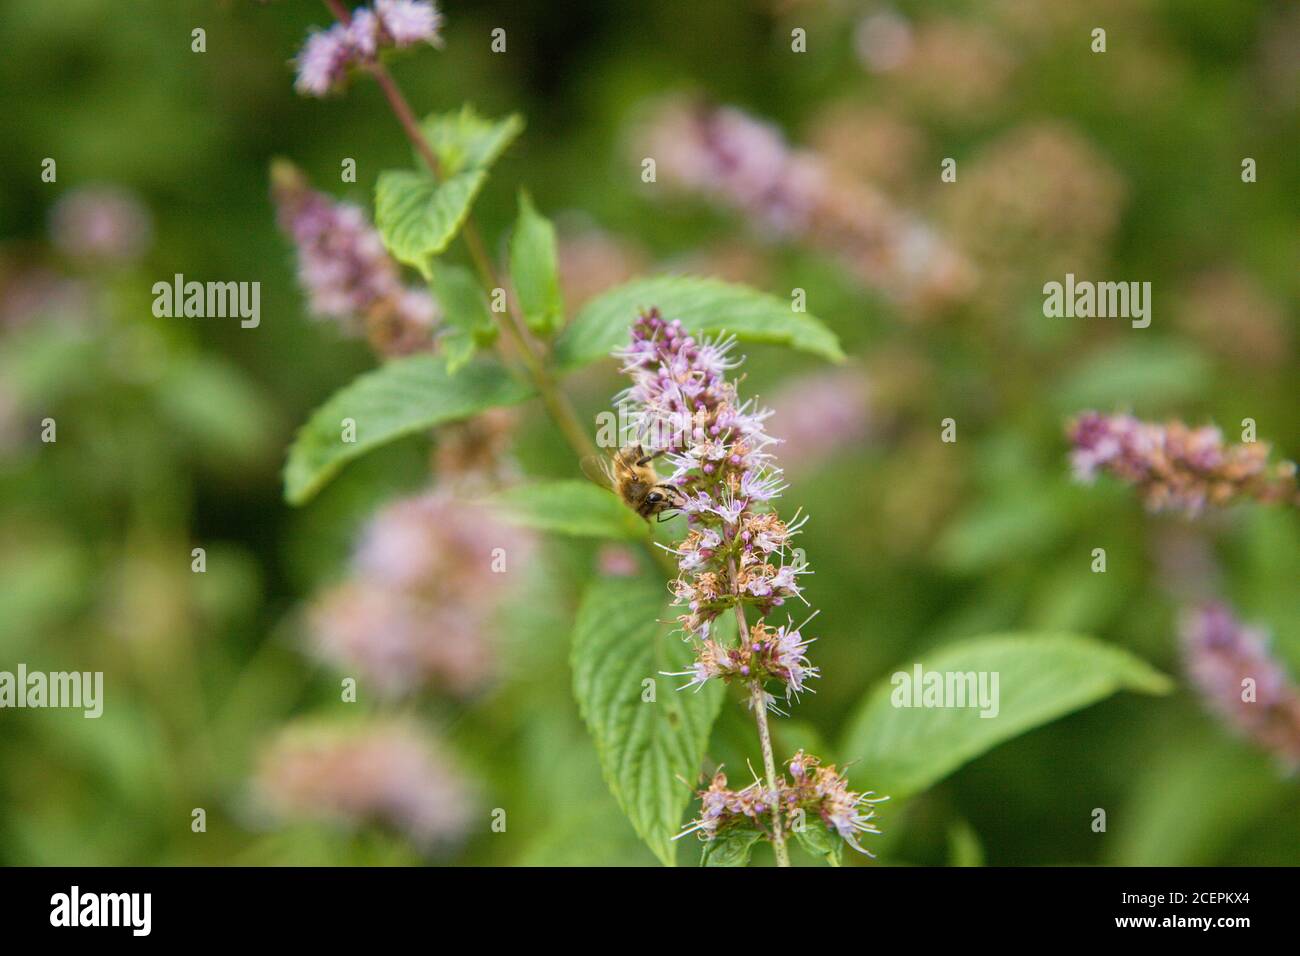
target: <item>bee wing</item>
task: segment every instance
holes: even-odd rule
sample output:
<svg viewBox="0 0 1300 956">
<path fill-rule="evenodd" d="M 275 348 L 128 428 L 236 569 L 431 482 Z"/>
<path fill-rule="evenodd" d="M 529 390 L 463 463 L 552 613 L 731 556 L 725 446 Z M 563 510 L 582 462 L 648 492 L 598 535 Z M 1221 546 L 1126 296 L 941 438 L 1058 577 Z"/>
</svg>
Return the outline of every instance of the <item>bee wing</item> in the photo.
<svg viewBox="0 0 1300 956">
<path fill-rule="evenodd" d="M 591 455 L 583 458 L 580 463 L 581 468 L 585 476 L 594 483 L 603 488 L 610 491 L 614 490 L 612 471 L 612 467 L 608 457 L 601 455 Z"/>
</svg>

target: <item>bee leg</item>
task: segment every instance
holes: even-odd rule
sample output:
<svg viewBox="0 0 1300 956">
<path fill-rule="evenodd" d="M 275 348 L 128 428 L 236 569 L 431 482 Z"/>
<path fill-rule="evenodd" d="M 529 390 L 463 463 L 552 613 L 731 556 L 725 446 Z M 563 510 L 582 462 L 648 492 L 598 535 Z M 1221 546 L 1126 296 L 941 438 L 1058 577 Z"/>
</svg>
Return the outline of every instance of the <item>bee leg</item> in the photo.
<svg viewBox="0 0 1300 956">
<path fill-rule="evenodd" d="M 637 466 L 642 467 L 650 463 L 650 462 L 666 453 L 666 449 L 661 449 L 649 455 L 644 455 L 637 460 Z"/>
</svg>

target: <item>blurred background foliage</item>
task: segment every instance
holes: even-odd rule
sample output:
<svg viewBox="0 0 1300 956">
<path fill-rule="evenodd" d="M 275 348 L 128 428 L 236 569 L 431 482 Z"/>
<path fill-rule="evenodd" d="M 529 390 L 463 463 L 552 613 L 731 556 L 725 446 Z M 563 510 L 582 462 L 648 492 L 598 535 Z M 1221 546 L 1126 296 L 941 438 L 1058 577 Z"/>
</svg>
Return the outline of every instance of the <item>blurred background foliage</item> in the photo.
<svg viewBox="0 0 1300 956">
<path fill-rule="evenodd" d="M 398 61 L 393 70 L 419 112 L 472 103 L 487 116 L 521 111 L 529 128 L 497 166 L 476 210 L 493 250 L 513 216 L 516 181 L 558 222 L 562 241 L 597 228 L 626 264 L 689 267 L 747 281 L 782 296 L 805 287 L 811 310 L 835 329 L 868 384 L 865 435 L 795 473 L 787 502 L 805 504 L 822 681 L 778 732 L 778 750 L 811 745 L 831 758 L 842 727 L 870 685 L 925 650 L 978 633 L 1029 628 L 1093 633 L 1177 674 L 1176 614 L 1208 586 L 1273 634 L 1277 654 L 1300 675 L 1300 541 L 1295 512 L 1246 506 L 1196 523 L 1148 515 L 1123 487 L 1071 483 L 1061 426 L 1083 407 L 1220 424 L 1231 438 L 1248 416 L 1285 457 L 1300 453 L 1296 378 L 1300 17 L 1290 2 L 1134 0 L 955 2 L 520 3 L 448 2 L 445 48 Z M 266 739 L 295 714 L 351 720 L 334 675 L 299 652 L 303 603 L 340 574 L 364 520 L 385 502 L 428 486 L 429 440 L 413 437 L 358 462 L 301 511 L 283 504 L 278 468 L 293 430 L 325 397 L 376 361 L 365 346 L 309 319 L 267 194 L 270 157 L 290 156 L 325 190 L 367 207 L 379 171 L 409 164 L 410 149 L 371 83 L 324 102 L 294 96 L 290 61 L 309 28 L 330 22 L 318 3 L 9 0 L 0 10 L 6 128 L 0 151 L 0 607 L 0 668 L 104 670 L 107 702 L 99 721 L 68 710 L 0 713 L 0 861 L 9 864 L 325 863 L 653 863 L 608 795 L 570 692 L 568 629 L 598 549 L 580 541 L 546 542 L 533 587 L 510 607 L 495 685 L 471 700 L 413 702 L 408 710 L 438 732 L 476 786 L 481 814 L 461 846 L 429 855 L 386 829 L 272 822 L 253 807 L 248 786 Z M 904 808 L 882 807 L 883 859 L 898 863 L 1300 864 L 1296 783 L 1207 715 L 1182 683 L 1170 698 L 1120 696 L 1000 747 Z M 932 317 L 897 307 L 809 248 L 769 240 L 702 202 L 648 200 L 627 141 L 645 103 L 679 90 L 741 107 L 937 224 L 992 280 L 972 302 Z M 130 191 L 150 214 L 152 236 L 130 262 L 85 263 L 50 241 L 51 210 L 62 195 L 100 183 Z M 1069 271 L 1153 283 L 1153 324 L 1043 318 L 1040 285 Z M 262 282 L 261 327 L 246 331 L 234 320 L 153 318 L 149 287 L 174 275 Z M 576 477 L 572 459 L 538 410 L 525 410 L 514 453 L 528 474 Z M 793 377 L 826 372 L 807 357 L 750 348 L 747 387 L 768 397 Z M 709 755 L 735 769 L 754 757 L 746 712 L 726 706 Z M 610 364 L 569 383 L 584 416 L 602 410 L 619 384 Z M 939 421 L 957 419 L 958 444 L 939 446 Z M 489 30 L 507 28 L 508 54 L 489 53 Z M 958 183 L 938 181 L 942 158 L 958 159 Z M 1088 50 L 1094 26 L 1108 29 L 1107 53 Z M 207 548 L 207 572 L 190 573 L 191 548 Z M 1090 573 L 1092 548 L 1107 548 L 1108 572 Z M 507 809 L 507 832 L 490 832 L 489 809 Z M 792 28 L 807 30 L 808 53 L 790 53 Z M 338 182 L 345 157 L 357 159 L 357 183 Z M 1259 182 L 1242 184 L 1240 161 L 1256 159 Z M 41 182 L 42 158 L 57 158 L 58 182 Z M 57 420 L 57 444 L 38 440 L 45 417 Z M 1090 830 L 1094 807 L 1108 810 L 1107 833 Z M 190 52 L 193 28 L 207 30 L 207 52 Z M 207 833 L 191 832 L 194 807 L 207 809 Z M 869 788 L 870 767 L 854 767 L 849 778 Z"/>
</svg>

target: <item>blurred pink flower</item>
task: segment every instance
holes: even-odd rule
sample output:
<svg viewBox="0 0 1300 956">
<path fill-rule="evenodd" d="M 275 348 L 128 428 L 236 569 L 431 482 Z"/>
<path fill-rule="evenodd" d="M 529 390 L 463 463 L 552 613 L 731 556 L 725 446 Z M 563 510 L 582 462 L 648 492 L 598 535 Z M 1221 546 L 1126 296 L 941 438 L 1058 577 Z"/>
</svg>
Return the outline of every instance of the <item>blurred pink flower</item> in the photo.
<svg viewBox="0 0 1300 956">
<path fill-rule="evenodd" d="M 70 258 L 91 263 L 118 265 L 135 261 L 147 250 L 152 240 L 152 219 L 143 204 L 129 191 L 112 186 L 79 187 L 65 194 L 55 205 L 50 215 L 50 233 L 54 245 Z"/>
<path fill-rule="evenodd" d="M 1289 767 L 1300 766 L 1300 691 L 1269 652 L 1265 635 L 1260 631 L 1243 626 L 1224 605 L 1210 604 L 1185 614 L 1181 636 L 1187 671 L 1208 706 L 1245 736 L 1275 755 Z"/>
<path fill-rule="evenodd" d="M 832 167 L 810 151 L 791 149 L 777 129 L 736 109 L 674 100 L 661 105 L 640 131 L 638 149 L 656 161 L 656 171 L 671 189 L 700 194 L 744 215 L 760 234 L 776 239 L 801 241 L 836 256 L 860 280 L 912 305 L 931 306 L 966 296 L 975 278 L 967 262 L 926 222 L 898 208 L 874 188 L 836 175 Z"/>
<path fill-rule="evenodd" d="M 378 824 L 393 827 L 425 851 L 461 842 L 471 824 L 473 811 L 472 788 L 435 738 L 407 723 L 392 720 L 355 726 L 311 724 L 292 725 L 280 732 L 262 752 L 254 782 L 254 792 L 259 804 L 282 822 L 315 821 L 351 826 Z"/>
<path fill-rule="evenodd" d="M 1193 429 L 1178 421 L 1159 424 L 1141 421 L 1129 415 L 1105 416 L 1091 410 L 1080 415 L 1069 425 L 1068 432 L 1072 446 L 1071 461 L 1077 479 L 1088 483 L 1103 472 L 1135 486 L 1151 511 L 1173 510 L 1195 515 L 1208 505 L 1221 506 L 1246 498 L 1268 503 L 1283 502 L 1300 504 L 1296 486 L 1296 467 L 1290 461 L 1268 466 L 1270 447 L 1266 442 L 1227 444 L 1218 428 L 1207 426 Z"/>
<path fill-rule="evenodd" d="M 639 565 L 635 555 L 629 548 L 619 545 L 605 545 L 600 550 L 597 557 L 599 573 L 606 576 L 616 576 L 627 577 L 636 575 L 639 570 Z"/>
<path fill-rule="evenodd" d="M 826 373 L 815 373 L 787 381 L 771 399 L 772 417 L 771 432 L 782 442 L 781 454 L 787 476 L 814 471 L 830 457 L 858 447 L 866 440 L 870 423 L 870 389 L 865 375 L 859 369 L 847 368 Z"/>
<path fill-rule="evenodd" d="M 272 194 L 277 206 L 281 228 L 296 246 L 300 283 L 308 295 L 310 307 L 317 316 L 334 320 L 346 334 L 366 334 L 374 348 L 382 355 L 401 355 L 431 347 L 439 310 L 433 298 L 423 289 L 403 286 L 397 263 L 389 256 L 380 237 L 359 207 L 335 200 L 310 188 L 304 175 L 291 164 L 277 161 L 272 168 Z"/>
<path fill-rule="evenodd" d="M 309 645 L 314 654 L 343 670 L 355 669 L 364 691 L 369 685 L 383 696 L 398 696 L 432 684 L 459 695 L 468 695 L 490 681 L 495 669 L 499 605 L 527 574 L 537 544 L 531 533 L 498 520 L 487 508 L 438 491 L 393 503 L 371 520 L 355 553 L 351 577 L 318 598 L 309 616 Z"/>
<path fill-rule="evenodd" d="M 593 226 L 587 226 L 579 230 L 561 231 L 558 246 L 558 269 L 566 303 L 573 312 L 601 292 L 627 281 L 645 270 L 649 263 L 648 253 L 632 240 Z"/>
<path fill-rule="evenodd" d="M 439 31 L 442 19 L 434 4 L 425 0 L 376 0 L 373 10 L 363 7 L 352 11 L 349 21 L 337 23 L 325 30 L 311 33 L 298 56 L 296 88 L 301 94 L 322 97 L 343 87 L 352 68 L 376 62 L 379 55 L 386 48 L 404 49 L 423 42 L 436 46 L 440 43 Z"/>
</svg>

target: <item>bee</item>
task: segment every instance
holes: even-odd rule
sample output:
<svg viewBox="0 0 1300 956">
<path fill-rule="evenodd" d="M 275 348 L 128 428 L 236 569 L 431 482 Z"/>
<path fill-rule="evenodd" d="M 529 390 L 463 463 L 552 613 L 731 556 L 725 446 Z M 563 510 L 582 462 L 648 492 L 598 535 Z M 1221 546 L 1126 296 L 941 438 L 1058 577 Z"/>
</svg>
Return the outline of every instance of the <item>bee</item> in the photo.
<svg viewBox="0 0 1300 956">
<path fill-rule="evenodd" d="M 647 453 L 640 443 L 626 446 L 608 457 L 592 456 L 583 460 L 582 467 L 587 476 L 603 487 L 614 492 L 630 508 L 647 521 L 654 515 L 661 521 L 671 517 L 682 505 L 682 495 L 678 489 L 662 481 L 652 463 L 663 451 Z"/>
</svg>

